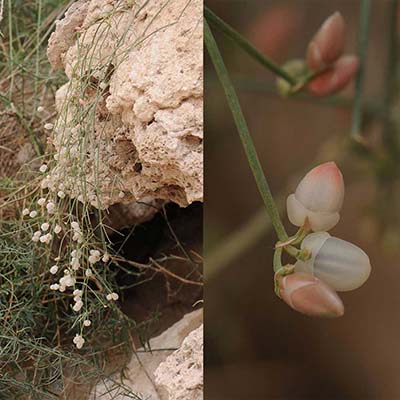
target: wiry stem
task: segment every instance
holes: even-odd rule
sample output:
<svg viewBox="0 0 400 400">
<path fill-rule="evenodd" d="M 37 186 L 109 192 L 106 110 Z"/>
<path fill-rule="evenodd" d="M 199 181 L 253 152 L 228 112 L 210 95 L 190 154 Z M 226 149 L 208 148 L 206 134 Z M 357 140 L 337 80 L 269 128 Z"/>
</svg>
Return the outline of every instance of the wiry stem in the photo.
<svg viewBox="0 0 400 400">
<path fill-rule="evenodd" d="M 361 141 L 362 108 L 363 104 L 362 105 L 363 86 L 365 74 L 367 48 L 370 22 L 371 6 L 372 0 L 361 0 L 361 7 L 358 40 L 358 47 L 359 69 L 356 78 L 355 91 L 355 95 L 352 120 L 351 137 L 357 141 Z"/>
<path fill-rule="evenodd" d="M 205 18 L 211 23 L 216 26 L 220 29 L 231 39 L 253 58 L 274 73 L 282 78 L 286 81 L 291 85 L 295 85 L 297 83 L 296 80 L 280 67 L 271 60 L 258 51 L 253 45 L 240 34 L 206 7 L 205 6 L 204 12 Z"/>
<path fill-rule="evenodd" d="M 390 153 L 395 157 L 398 153 L 398 141 L 391 117 L 393 103 L 397 97 L 398 83 L 397 66 L 398 62 L 397 49 L 398 44 L 397 31 L 397 12 L 398 0 L 390 0 L 389 9 L 389 21 L 388 40 L 389 44 L 388 49 L 388 54 L 386 70 L 385 85 L 384 110 L 385 110 L 385 120 L 383 132 L 383 140 Z"/>
<path fill-rule="evenodd" d="M 276 206 L 256 152 L 248 127 L 242 112 L 239 101 L 225 66 L 217 45 L 206 20 L 204 26 L 204 36 L 207 49 L 219 79 L 222 85 L 238 131 L 248 161 L 254 176 L 259 191 L 278 237 L 282 241 L 287 240 L 288 236 L 280 218 L 278 210 Z"/>
</svg>

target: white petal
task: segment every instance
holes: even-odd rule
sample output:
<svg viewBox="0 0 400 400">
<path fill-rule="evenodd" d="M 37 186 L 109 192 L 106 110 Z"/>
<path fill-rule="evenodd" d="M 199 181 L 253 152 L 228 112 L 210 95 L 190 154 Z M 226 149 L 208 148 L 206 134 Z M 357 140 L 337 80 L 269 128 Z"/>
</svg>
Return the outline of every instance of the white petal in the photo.
<svg viewBox="0 0 400 400">
<path fill-rule="evenodd" d="M 294 225 L 299 227 L 303 225 L 307 216 L 307 209 L 298 201 L 296 199 L 294 194 L 292 194 L 288 196 L 287 201 L 287 210 L 289 221 Z"/>
<path fill-rule="evenodd" d="M 301 244 L 301 249 L 307 249 L 311 254 L 311 258 L 305 262 L 301 261 L 297 261 L 295 264 L 295 268 L 296 272 L 304 272 L 309 274 L 314 275 L 314 260 L 324 243 L 331 237 L 329 233 L 325 232 L 317 232 L 319 233 L 308 234 Z"/>
<path fill-rule="evenodd" d="M 294 225 L 299 227 L 303 225 L 307 217 L 311 228 L 314 232 L 325 231 L 329 230 L 335 226 L 338 222 L 340 218 L 339 213 L 335 212 L 314 212 L 304 207 L 296 198 L 294 194 L 291 194 L 287 199 L 287 210 L 289 221 Z"/>
<path fill-rule="evenodd" d="M 336 238 L 330 236 L 324 243 L 317 254 L 314 261 L 314 275 L 329 285 L 334 289 L 338 291 L 348 291 L 356 289 L 364 284 L 370 275 L 371 269 L 369 258 L 365 252 L 358 247 L 349 242 Z"/>
<path fill-rule="evenodd" d="M 310 227 L 314 232 L 327 231 L 331 229 L 339 222 L 340 218 L 340 214 L 337 212 L 313 212 L 309 211 L 308 216 Z"/>
<path fill-rule="evenodd" d="M 343 202 L 344 194 L 344 184 L 342 174 L 334 162 L 329 162 L 320 165 L 309 171 L 299 184 L 295 192 L 296 199 L 306 208 L 311 211 L 324 212 L 336 212 L 340 211 Z"/>
</svg>

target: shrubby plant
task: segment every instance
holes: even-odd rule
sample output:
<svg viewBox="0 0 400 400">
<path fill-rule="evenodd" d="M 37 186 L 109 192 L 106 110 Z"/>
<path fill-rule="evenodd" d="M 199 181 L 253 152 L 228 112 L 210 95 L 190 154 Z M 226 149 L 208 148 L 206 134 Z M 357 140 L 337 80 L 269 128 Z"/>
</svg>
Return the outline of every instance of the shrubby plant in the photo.
<svg viewBox="0 0 400 400">
<path fill-rule="evenodd" d="M 0 58 L 0 100 L 5 109 L 0 115 L 2 126 L 0 149 L 0 305 L 0 398 L 60 399 L 82 398 L 98 380 L 105 380 L 129 397 L 139 399 L 133 389 L 113 380 L 112 373 L 122 372 L 138 341 L 146 348 L 149 329 L 158 317 L 157 310 L 140 324 L 121 312 L 120 304 L 124 299 L 123 290 L 150 280 L 155 275 L 160 273 L 183 284 L 203 285 L 194 277 L 202 258 L 187 251 L 171 228 L 171 234 L 176 240 L 176 248 L 145 263 L 139 263 L 125 258 L 113 241 L 112 234 L 121 235 L 106 224 L 105 214 L 98 199 L 99 187 L 98 177 L 88 189 L 84 174 L 84 155 L 89 151 L 98 156 L 97 143 L 89 143 L 88 136 L 92 129 L 97 103 L 108 86 L 106 70 L 102 76 L 103 82 L 94 88 L 89 76 L 83 76 L 76 70 L 79 91 L 96 90 L 96 104 L 76 99 L 78 104 L 63 104 L 79 110 L 69 122 L 57 116 L 54 107 L 54 93 L 65 82 L 65 78 L 51 70 L 46 55 L 46 46 L 49 35 L 70 4 L 53 0 L 23 1 L 6 1 L 1 29 L 6 50 Z M 79 189 L 80 196 L 72 197 L 67 186 L 65 170 L 52 174 L 60 158 L 66 160 L 73 179 L 72 185 Z M 189 264 L 187 280 L 162 266 L 172 260 Z M 52 133 L 54 129 L 63 130 L 63 142 L 59 151 L 54 152 Z M 12 163 L 21 147 L 27 147 L 29 155 L 21 167 Z M 135 279 L 133 283 L 118 285 L 115 277 L 121 272 Z M 110 28 L 105 16 L 103 25 L 105 30 Z M 83 57 L 82 63 L 90 64 L 92 60 Z M 75 128 L 73 139 L 70 127 Z M 134 235 L 135 226 L 129 234 Z"/>
</svg>

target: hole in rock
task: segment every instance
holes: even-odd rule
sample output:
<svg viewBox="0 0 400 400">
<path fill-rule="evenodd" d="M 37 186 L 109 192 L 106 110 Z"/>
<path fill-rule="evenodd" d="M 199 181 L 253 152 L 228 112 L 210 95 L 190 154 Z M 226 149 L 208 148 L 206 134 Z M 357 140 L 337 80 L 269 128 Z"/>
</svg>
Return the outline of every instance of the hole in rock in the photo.
<svg viewBox="0 0 400 400">
<path fill-rule="evenodd" d="M 111 236 L 113 250 L 128 260 L 148 266 L 144 268 L 138 268 L 128 263 L 122 263 L 122 268 L 116 268 L 116 281 L 123 290 L 122 310 L 138 323 L 154 319 L 155 324 L 150 325 L 149 335 L 153 336 L 161 333 L 185 314 L 194 310 L 193 305 L 202 298 L 202 286 L 194 284 L 189 284 L 184 281 L 201 281 L 202 273 L 202 267 L 201 263 L 203 207 L 202 203 L 198 202 L 184 208 L 172 203 L 168 204 L 149 221 L 138 225 L 120 230 L 120 234 L 115 234 Z M 151 262 L 156 259 L 156 263 Z"/>
</svg>

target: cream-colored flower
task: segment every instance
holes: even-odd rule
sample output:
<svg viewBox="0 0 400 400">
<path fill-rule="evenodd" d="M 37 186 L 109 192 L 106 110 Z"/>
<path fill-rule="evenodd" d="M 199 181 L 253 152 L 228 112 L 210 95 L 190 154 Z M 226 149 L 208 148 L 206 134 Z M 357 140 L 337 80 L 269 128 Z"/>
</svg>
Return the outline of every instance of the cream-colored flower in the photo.
<svg viewBox="0 0 400 400">
<path fill-rule="evenodd" d="M 331 229 L 336 225 L 340 218 L 339 212 L 342 206 L 344 195 L 344 184 L 342 174 L 334 162 L 329 162 L 320 165 L 311 170 L 300 182 L 294 194 L 290 195 L 287 200 L 287 211 L 290 222 L 299 227 L 307 223 L 312 231 L 325 231 Z"/>
<path fill-rule="evenodd" d="M 304 272 L 320 279 L 337 291 L 348 291 L 356 289 L 363 285 L 369 277 L 371 271 L 371 267 L 369 257 L 363 250 L 351 243 L 335 237 L 330 236 L 328 232 L 319 232 L 308 235 L 302 242 L 301 249 L 307 249 L 311 254 L 311 258 L 305 262 L 301 261 L 297 261 L 294 269 L 298 272 Z"/>
</svg>

